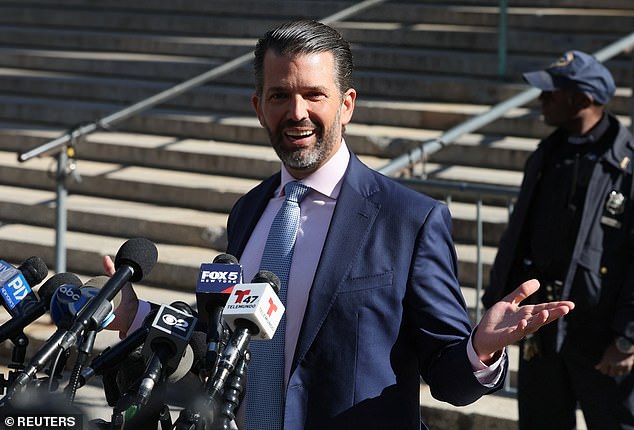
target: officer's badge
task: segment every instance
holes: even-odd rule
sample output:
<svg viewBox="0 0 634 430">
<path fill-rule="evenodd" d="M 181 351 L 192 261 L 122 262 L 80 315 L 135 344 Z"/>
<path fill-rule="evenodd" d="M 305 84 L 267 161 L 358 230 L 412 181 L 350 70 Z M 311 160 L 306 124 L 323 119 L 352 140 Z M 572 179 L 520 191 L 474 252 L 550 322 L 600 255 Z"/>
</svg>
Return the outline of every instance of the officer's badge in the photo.
<svg viewBox="0 0 634 430">
<path fill-rule="evenodd" d="M 551 68 L 558 67 L 562 67 L 566 66 L 571 63 L 574 59 L 574 54 L 572 51 L 568 51 L 558 58 L 555 62 L 550 65 Z"/>
<path fill-rule="evenodd" d="M 615 191 L 611 191 L 608 197 L 606 204 L 606 209 L 610 214 L 615 215 L 619 215 L 623 213 L 625 208 L 625 198 L 623 194 L 619 192 Z"/>
<path fill-rule="evenodd" d="M 625 209 L 625 203 L 626 199 L 624 195 L 618 191 L 612 190 L 608 196 L 605 206 L 605 212 L 601 219 L 601 223 L 615 228 L 621 228 L 621 222 L 616 218 L 623 214 Z"/>
</svg>

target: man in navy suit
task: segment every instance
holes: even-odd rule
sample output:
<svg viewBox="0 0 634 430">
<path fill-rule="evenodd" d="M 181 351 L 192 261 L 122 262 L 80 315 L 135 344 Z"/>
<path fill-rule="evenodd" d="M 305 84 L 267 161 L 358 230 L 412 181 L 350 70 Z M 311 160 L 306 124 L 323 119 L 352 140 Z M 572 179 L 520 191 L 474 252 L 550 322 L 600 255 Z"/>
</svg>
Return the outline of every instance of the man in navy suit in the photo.
<svg viewBox="0 0 634 430">
<path fill-rule="evenodd" d="M 457 262 L 451 235 L 451 218 L 446 206 L 366 167 L 348 148 L 344 138 L 344 129 L 352 117 L 357 93 L 352 85 L 352 57 L 348 43 L 333 28 L 311 20 L 298 20 L 276 27 L 257 43 L 255 59 L 256 92 L 251 101 L 262 126 L 268 131 L 272 145 L 282 162 L 281 172 L 268 179 L 237 201 L 228 220 L 228 253 L 236 256 L 243 266 L 245 280 L 256 274 L 272 222 L 284 199 L 284 184 L 297 180 L 311 189 L 300 205 L 301 217 L 288 279 L 284 360 L 283 422 L 259 423 L 257 429 L 426 429 L 421 420 L 419 400 L 420 376 L 428 383 L 435 398 L 457 405 L 467 404 L 500 387 L 507 370 L 505 347 L 566 313 L 575 306 L 569 301 L 519 307 L 520 302 L 538 289 L 538 282 L 527 281 L 490 309 L 474 331 L 471 326 L 457 278 Z M 269 405 L 268 381 L 264 377 L 253 391 L 247 392 L 243 404 L 258 402 Z M 119 320 L 122 327 L 129 328 L 129 321 Z"/>
<path fill-rule="evenodd" d="M 245 280 L 256 273 L 273 217 L 282 203 L 285 183 L 298 180 L 312 189 L 300 205 L 302 217 L 296 240 L 288 286 L 285 361 L 286 402 L 284 412 L 284 429 L 418 429 L 422 427 L 419 401 L 420 375 L 430 386 L 435 398 L 463 406 L 500 387 L 507 368 L 503 348 L 572 308 L 571 302 L 535 307 L 518 307 L 518 303 L 538 287 L 534 282 L 523 285 L 488 313 L 473 334 L 456 275 L 457 262 L 451 235 L 450 216 L 446 206 L 396 183 L 363 165 L 347 148 L 343 133 L 353 114 L 356 92 L 352 86 L 352 58 L 347 42 L 332 28 L 313 21 L 301 20 L 285 24 L 267 33 L 257 44 L 255 55 L 256 92 L 251 101 L 261 124 L 268 132 L 273 147 L 283 164 L 281 172 L 266 180 L 236 202 L 228 222 L 228 251 L 243 263 Z M 246 401 L 266 402 L 266 398 L 252 398 L 248 392 Z M 478 373 L 486 373 L 481 383 Z"/>
</svg>

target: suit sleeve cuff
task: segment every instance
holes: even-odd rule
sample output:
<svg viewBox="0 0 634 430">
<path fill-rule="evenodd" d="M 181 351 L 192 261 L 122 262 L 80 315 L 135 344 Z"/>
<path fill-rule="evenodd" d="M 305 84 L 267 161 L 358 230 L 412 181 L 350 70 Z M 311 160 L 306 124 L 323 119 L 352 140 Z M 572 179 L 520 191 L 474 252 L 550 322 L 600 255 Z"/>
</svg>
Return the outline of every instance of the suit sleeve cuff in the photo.
<svg viewBox="0 0 634 430">
<path fill-rule="evenodd" d="M 467 344 L 467 355 L 473 369 L 475 378 L 484 386 L 492 388 L 497 384 L 504 373 L 504 366 L 506 354 L 506 348 L 504 348 L 501 355 L 495 362 L 488 366 L 479 359 L 472 344 L 471 335 Z"/>
</svg>

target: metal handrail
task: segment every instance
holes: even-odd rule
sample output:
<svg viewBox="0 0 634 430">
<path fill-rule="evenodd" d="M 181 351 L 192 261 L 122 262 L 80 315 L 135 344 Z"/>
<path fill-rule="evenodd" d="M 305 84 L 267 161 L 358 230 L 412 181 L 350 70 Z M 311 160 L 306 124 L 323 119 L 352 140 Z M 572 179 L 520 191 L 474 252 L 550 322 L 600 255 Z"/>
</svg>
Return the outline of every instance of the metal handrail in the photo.
<svg viewBox="0 0 634 430">
<path fill-rule="evenodd" d="M 113 113 L 93 122 L 78 126 L 56 138 L 28 151 L 18 154 L 18 162 L 24 162 L 36 157 L 47 155 L 57 155 L 56 235 L 55 252 L 55 269 L 58 273 L 66 271 L 65 248 L 65 233 L 67 224 L 66 213 L 66 202 L 67 191 L 65 183 L 65 167 L 68 157 L 67 153 L 68 145 L 87 135 L 100 130 L 108 130 L 117 124 L 169 100 L 220 76 L 235 70 L 252 60 L 255 51 L 251 51 L 210 70 L 123 109 Z M 344 9 L 321 20 L 326 25 L 349 17 L 388 0 L 365 0 Z"/>
<path fill-rule="evenodd" d="M 64 145 L 76 139 L 99 130 L 109 130 L 115 125 L 155 106 L 169 100 L 222 75 L 238 69 L 253 59 L 254 50 L 210 70 L 143 100 L 91 123 L 80 126 L 55 139 L 33 149 L 19 154 L 18 161 L 23 162 L 33 158 L 61 151 Z M 348 17 L 387 0 L 366 0 L 342 10 L 321 20 L 325 25 Z"/>
<path fill-rule="evenodd" d="M 530 88 L 494 106 L 487 111 L 475 116 L 468 120 L 448 130 L 435 138 L 422 142 L 420 146 L 394 159 L 386 165 L 377 170 L 386 175 L 393 175 L 410 166 L 416 160 L 435 152 L 458 139 L 465 134 L 470 133 L 496 120 L 512 109 L 523 105 L 538 97 L 540 90 L 536 88 Z M 634 47 L 634 31 L 626 36 L 598 51 L 593 54 L 597 59 L 602 62 Z M 632 121 L 634 124 L 634 112 L 632 112 Z"/>
<path fill-rule="evenodd" d="M 483 243 L 483 233 L 481 213 L 483 197 L 506 197 L 510 214 L 512 210 L 512 200 L 519 192 L 519 187 L 514 187 L 468 182 L 464 181 L 460 182 L 431 178 L 414 178 L 400 177 L 398 181 L 409 187 L 420 191 L 433 192 L 463 192 L 475 197 L 476 203 L 476 300 L 475 306 L 476 321 L 480 321 L 481 307 L 479 298 L 483 289 L 483 264 L 481 254 Z M 405 169 L 413 170 L 413 166 L 430 154 L 453 142 L 463 135 L 474 131 L 494 121 L 511 109 L 518 107 L 531 101 L 540 94 L 540 90 L 536 88 L 530 88 L 494 106 L 489 110 L 470 119 L 446 131 L 436 138 L 422 142 L 420 146 L 398 157 L 377 171 L 389 175 L 398 173 Z M 604 61 L 634 47 L 634 32 L 598 51 L 593 55 L 600 61 Z M 634 131 L 634 101 L 632 107 L 632 128 Z M 631 88 L 634 95 L 634 81 Z"/>
<path fill-rule="evenodd" d="M 439 193 L 445 195 L 446 203 L 449 205 L 451 201 L 452 192 L 466 193 L 475 200 L 476 208 L 476 233 L 475 237 L 476 247 L 476 280 L 475 290 L 476 294 L 475 311 L 475 322 L 479 321 L 482 314 L 482 309 L 479 297 L 480 297 L 484 287 L 483 282 L 483 265 L 481 252 L 484 242 L 484 232 L 481 211 L 485 198 L 493 198 L 497 200 L 503 199 L 506 203 L 509 215 L 512 212 L 514 201 L 519 193 L 520 188 L 516 186 L 507 186 L 482 183 L 433 179 L 403 178 L 396 179 L 402 184 L 417 191 L 424 192 L 428 194 Z"/>
</svg>

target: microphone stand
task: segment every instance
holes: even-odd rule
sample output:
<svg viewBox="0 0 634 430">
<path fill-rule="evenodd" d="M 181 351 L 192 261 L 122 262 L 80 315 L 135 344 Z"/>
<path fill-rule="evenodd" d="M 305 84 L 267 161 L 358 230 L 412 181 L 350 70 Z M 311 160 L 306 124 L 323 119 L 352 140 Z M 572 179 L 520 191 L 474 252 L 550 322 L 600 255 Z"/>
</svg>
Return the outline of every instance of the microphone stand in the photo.
<svg viewBox="0 0 634 430">
<path fill-rule="evenodd" d="M 71 350 L 60 350 L 54 360 L 49 363 L 49 368 L 45 371 L 48 377 L 39 378 L 35 378 L 34 383 L 36 388 L 40 388 L 44 382 L 48 382 L 48 392 L 53 392 L 57 390 L 59 386 L 59 382 L 63 377 L 63 372 L 67 362 L 70 357 Z"/>
<path fill-rule="evenodd" d="M 109 430 L 120 430 L 124 428 L 127 422 L 135 418 L 147 403 L 142 401 L 137 393 L 129 391 L 123 394 L 119 399 L 113 409 L 110 423 L 99 423 L 100 427 L 106 428 Z M 157 423 L 161 425 L 161 430 L 172 430 L 172 425 L 169 405 L 163 404 L 156 417 Z M 144 426 L 149 422 L 143 422 L 143 428 L 150 428 Z M 154 421 L 154 416 L 151 421 Z"/>
<path fill-rule="evenodd" d="M 85 335 L 81 344 L 77 350 L 77 357 L 68 384 L 65 389 L 68 401 L 72 403 L 75 398 L 76 392 L 79 386 L 81 372 L 89 359 L 96 339 L 97 334 L 97 330 L 89 330 Z"/>
<path fill-rule="evenodd" d="M 158 420 L 161 427 L 161 430 L 171 430 L 173 425 L 172 424 L 171 416 L 169 406 L 166 404 L 164 404 L 159 414 Z"/>
<path fill-rule="evenodd" d="M 240 403 L 240 397 L 245 385 L 248 366 L 250 359 L 250 354 L 246 352 L 240 359 L 228 380 L 223 395 L 223 401 L 220 405 L 219 411 L 218 422 L 214 422 L 211 430 L 228 430 L 232 428 L 231 423 L 235 418 L 234 412 Z"/>
<path fill-rule="evenodd" d="M 21 332 L 10 339 L 13 343 L 12 356 L 12 361 L 7 367 L 11 369 L 6 378 L 2 373 L 0 376 L 0 394 L 4 395 L 8 387 L 12 385 L 14 379 L 17 374 L 24 370 L 24 364 L 27 348 L 29 344 L 29 338 L 22 332 Z"/>
<path fill-rule="evenodd" d="M 234 410 L 239 406 L 240 396 L 244 389 L 250 356 L 248 351 L 238 359 L 235 367 L 225 376 L 226 378 L 221 385 L 211 383 L 211 377 L 207 384 L 205 399 L 198 403 L 193 407 L 183 409 L 174 425 L 174 430 L 227 430 L 232 428 L 231 423 L 235 418 Z"/>
<path fill-rule="evenodd" d="M 127 420 L 133 418 L 137 411 L 136 407 L 134 406 L 135 400 L 130 392 L 126 392 L 119 399 L 114 407 L 109 428 L 111 430 L 118 430 L 122 429 L 126 421 Z"/>
</svg>

